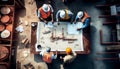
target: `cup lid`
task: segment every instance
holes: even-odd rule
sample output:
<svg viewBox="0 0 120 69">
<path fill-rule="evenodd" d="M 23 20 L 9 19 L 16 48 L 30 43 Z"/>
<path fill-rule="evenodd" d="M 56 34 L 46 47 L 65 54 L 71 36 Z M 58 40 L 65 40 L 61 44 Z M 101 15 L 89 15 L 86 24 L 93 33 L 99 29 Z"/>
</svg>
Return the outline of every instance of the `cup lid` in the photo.
<svg viewBox="0 0 120 69">
<path fill-rule="evenodd" d="M 6 26 L 6 29 L 11 32 L 12 30 L 12 24 L 10 24 Z"/>
<path fill-rule="evenodd" d="M 9 7 L 2 7 L 1 9 L 1 13 L 4 14 L 9 14 L 11 10 L 10 9 Z"/>
<path fill-rule="evenodd" d="M 8 38 L 10 35 L 10 31 L 6 30 L 5 30 L 1 32 L 1 38 Z"/>
<path fill-rule="evenodd" d="M 10 19 L 11 18 L 7 15 L 1 17 L 1 22 L 4 23 L 8 22 Z"/>
</svg>

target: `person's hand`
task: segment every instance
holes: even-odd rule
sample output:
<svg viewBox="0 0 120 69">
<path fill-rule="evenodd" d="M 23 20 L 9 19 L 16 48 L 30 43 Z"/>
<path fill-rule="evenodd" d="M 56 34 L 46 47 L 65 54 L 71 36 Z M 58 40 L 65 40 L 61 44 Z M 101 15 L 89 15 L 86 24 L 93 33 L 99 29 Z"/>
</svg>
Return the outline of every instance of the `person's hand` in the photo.
<svg viewBox="0 0 120 69">
<path fill-rule="evenodd" d="M 59 24 L 61 23 L 57 22 L 58 25 L 61 25 Z"/>
<path fill-rule="evenodd" d="M 75 24 L 76 24 L 76 21 L 72 22 Z"/>
<path fill-rule="evenodd" d="M 54 24 L 54 20 L 50 21 L 53 23 L 51 24 Z"/>
<path fill-rule="evenodd" d="M 70 23 L 71 24 L 73 24 L 72 20 Z"/>
<path fill-rule="evenodd" d="M 44 19 L 45 24 L 47 24 L 49 23 L 45 20 Z"/>
<path fill-rule="evenodd" d="M 62 55 L 61 57 L 60 55 L 60 59 L 63 59 Z"/>
<path fill-rule="evenodd" d="M 54 22 L 53 18 L 51 21 Z"/>
<path fill-rule="evenodd" d="M 81 28 L 77 28 L 78 31 L 82 29 Z"/>
<path fill-rule="evenodd" d="M 46 22 L 48 21 L 44 20 L 45 23 L 48 23 Z"/>
<path fill-rule="evenodd" d="M 76 23 L 76 20 L 73 22 Z"/>
</svg>

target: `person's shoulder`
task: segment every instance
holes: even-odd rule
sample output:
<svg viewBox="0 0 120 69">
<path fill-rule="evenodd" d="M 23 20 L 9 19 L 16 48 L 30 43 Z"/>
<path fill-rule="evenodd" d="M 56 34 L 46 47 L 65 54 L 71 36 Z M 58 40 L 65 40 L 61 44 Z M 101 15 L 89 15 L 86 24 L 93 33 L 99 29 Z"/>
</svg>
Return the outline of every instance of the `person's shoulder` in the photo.
<svg viewBox="0 0 120 69">
<path fill-rule="evenodd" d="M 73 12 L 71 10 L 67 9 L 65 9 L 69 12 Z"/>
<path fill-rule="evenodd" d="M 50 7 L 52 7 L 52 5 L 50 4 L 47 5 Z"/>
<path fill-rule="evenodd" d="M 41 7 L 37 8 L 40 10 L 43 8 Z"/>
<path fill-rule="evenodd" d="M 73 15 L 73 12 L 70 10 L 68 10 L 68 13 Z"/>
</svg>

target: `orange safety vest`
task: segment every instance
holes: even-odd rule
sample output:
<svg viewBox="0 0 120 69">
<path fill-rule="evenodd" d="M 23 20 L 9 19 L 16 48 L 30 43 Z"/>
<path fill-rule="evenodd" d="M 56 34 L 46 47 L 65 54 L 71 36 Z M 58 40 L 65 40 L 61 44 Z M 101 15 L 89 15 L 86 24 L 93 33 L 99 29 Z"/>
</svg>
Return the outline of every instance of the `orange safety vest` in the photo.
<svg viewBox="0 0 120 69">
<path fill-rule="evenodd" d="M 61 18 L 64 20 L 68 20 L 70 18 L 68 14 L 68 10 L 64 10 L 65 12 L 65 18 Z"/>
<path fill-rule="evenodd" d="M 90 18 L 90 17 L 85 11 L 84 13 L 84 17 L 82 19 L 82 23 L 84 23 L 85 22 L 86 18 Z"/>
<path fill-rule="evenodd" d="M 43 9 L 42 8 L 42 7 L 39 9 L 40 13 L 40 14 L 43 19 L 47 19 L 51 14 L 51 10 L 46 13 L 46 11 L 45 13 Z"/>
<path fill-rule="evenodd" d="M 53 52 L 49 52 L 51 53 L 44 53 L 43 60 L 48 63 L 51 63 L 52 61 L 51 57 L 52 57 Z"/>
</svg>

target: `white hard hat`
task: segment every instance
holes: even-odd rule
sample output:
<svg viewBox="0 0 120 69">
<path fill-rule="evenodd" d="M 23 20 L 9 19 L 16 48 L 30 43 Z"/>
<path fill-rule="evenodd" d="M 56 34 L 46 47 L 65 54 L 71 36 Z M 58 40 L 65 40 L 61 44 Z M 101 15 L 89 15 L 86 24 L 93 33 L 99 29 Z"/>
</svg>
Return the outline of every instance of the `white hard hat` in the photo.
<svg viewBox="0 0 120 69">
<path fill-rule="evenodd" d="M 46 12 L 50 11 L 50 7 L 46 4 L 42 4 L 44 5 L 42 7 L 45 12 Z"/>
<path fill-rule="evenodd" d="M 77 18 L 82 18 L 84 14 L 82 11 L 79 11 L 77 15 L 79 17 Z"/>
<path fill-rule="evenodd" d="M 65 17 L 65 11 L 63 9 L 60 13 L 60 17 L 63 18 Z"/>
</svg>

